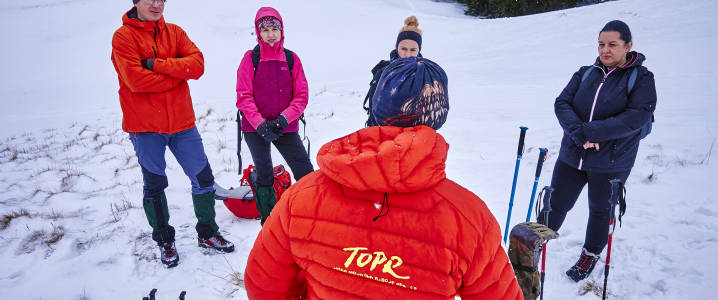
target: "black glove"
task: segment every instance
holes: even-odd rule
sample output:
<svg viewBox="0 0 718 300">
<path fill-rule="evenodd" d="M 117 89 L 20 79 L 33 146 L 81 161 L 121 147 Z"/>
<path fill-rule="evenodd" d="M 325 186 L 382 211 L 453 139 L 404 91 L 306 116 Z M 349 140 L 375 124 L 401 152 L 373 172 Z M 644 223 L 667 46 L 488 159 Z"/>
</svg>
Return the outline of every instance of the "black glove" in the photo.
<svg viewBox="0 0 718 300">
<path fill-rule="evenodd" d="M 572 131 L 569 135 L 574 142 L 576 146 L 581 147 L 585 144 L 588 140 L 584 132 L 583 125 L 581 124 L 573 124 L 568 127 Z"/>
<path fill-rule="evenodd" d="M 155 59 L 151 59 L 153 58 L 149 59 L 145 59 L 141 61 L 141 63 L 143 68 L 148 70 L 153 71 L 153 66 Z"/>
<path fill-rule="evenodd" d="M 281 131 L 287 127 L 288 126 L 288 122 L 285 116 L 284 115 L 280 115 L 279 117 L 273 120 L 269 121 L 268 122 L 270 127 L 273 132 L 280 135 L 281 137 Z"/>
<path fill-rule="evenodd" d="M 267 122 L 263 121 L 257 128 L 257 132 L 264 140 L 268 142 L 272 142 L 276 140 L 281 136 L 281 132 L 278 134 L 274 132 L 267 126 Z"/>
</svg>

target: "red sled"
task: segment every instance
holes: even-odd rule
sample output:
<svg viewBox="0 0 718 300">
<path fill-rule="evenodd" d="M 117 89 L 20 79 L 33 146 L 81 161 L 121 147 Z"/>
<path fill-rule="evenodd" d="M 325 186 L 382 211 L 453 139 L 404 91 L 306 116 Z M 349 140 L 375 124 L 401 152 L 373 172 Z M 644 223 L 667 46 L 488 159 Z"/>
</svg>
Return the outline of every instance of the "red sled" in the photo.
<svg viewBox="0 0 718 300">
<path fill-rule="evenodd" d="M 238 217 L 248 219 L 262 219 L 258 211 L 254 195 L 255 195 L 256 181 L 257 173 L 253 165 L 249 165 L 243 172 L 243 176 L 240 181 L 240 185 L 236 188 L 224 189 L 216 183 L 214 184 L 216 200 L 222 200 L 225 205 L 232 213 Z M 274 168 L 274 188 L 276 197 L 278 201 L 285 190 L 291 186 L 291 176 L 289 172 L 285 170 L 284 166 L 280 164 Z"/>
</svg>

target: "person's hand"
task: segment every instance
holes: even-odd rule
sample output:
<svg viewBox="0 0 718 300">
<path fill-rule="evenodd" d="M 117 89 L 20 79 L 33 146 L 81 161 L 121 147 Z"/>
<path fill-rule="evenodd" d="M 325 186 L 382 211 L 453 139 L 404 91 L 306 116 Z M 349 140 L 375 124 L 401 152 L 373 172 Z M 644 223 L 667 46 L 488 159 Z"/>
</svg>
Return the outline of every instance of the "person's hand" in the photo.
<svg viewBox="0 0 718 300">
<path fill-rule="evenodd" d="M 281 135 L 281 131 L 287 127 L 288 123 L 287 119 L 284 115 L 280 115 L 279 117 L 273 120 L 267 122 L 274 133 L 279 134 Z"/>
<path fill-rule="evenodd" d="M 268 142 L 272 142 L 276 140 L 281 136 L 281 132 L 278 134 L 274 132 L 268 126 L 266 121 L 263 121 L 257 128 L 257 132 L 264 140 Z"/>
<path fill-rule="evenodd" d="M 599 144 L 597 143 L 592 143 L 589 141 L 587 141 L 583 146 L 584 149 L 595 148 L 597 152 L 599 149 Z"/>
</svg>

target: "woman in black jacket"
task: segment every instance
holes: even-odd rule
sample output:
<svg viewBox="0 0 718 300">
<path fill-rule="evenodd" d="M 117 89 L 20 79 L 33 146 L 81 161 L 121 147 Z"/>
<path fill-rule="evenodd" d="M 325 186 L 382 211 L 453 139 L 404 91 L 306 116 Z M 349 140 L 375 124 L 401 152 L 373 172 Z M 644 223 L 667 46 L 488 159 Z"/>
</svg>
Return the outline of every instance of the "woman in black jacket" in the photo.
<svg viewBox="0 0 718 300">
<path fill-rule="evenodd" d="M 370 84 L 370 88 L 364 101 L 364 108 L 369 117 L 366 123 L 367 127 L 378 125 L 374 118 L 371 109 L 373 105 L 373 97 L 382 74 L 385 67 L 398 58 L 417 57 L 423 57 L 420 53 L 422 40 L 421 31 L 418 27 L 419 24 L 416 16 L 412 16 L 405 19 L 405 25 L 401 30 L 397 37 L 395 48 L 390 54 L 390 60 L 382 60 L 371 70 L 373 78 Z"/>
<path fill-rule="evenodd" d="M 640 140 L 641 128 L 651 120 L 657 102 L 654 75 L 641 64 L 646 60 L 644 55 L 630 50 L 633 46 L 630 29 L 624 22 L 616 20 L 606 24 L 599 34 L 598 45 L 599 57 L 592 66 L 582 67 L 576 72 L 555 102 L 555 113 L 564 132 L 559 157 L 554 168 L 551 185 L 555 190 L 552 196 L 548 227 L 556 231 L 560 228 L 568 212 L 572 209 L 584 187 L 588 183 L 589 216 L 585 240 L 580 259 L 566 274 L 577 282 L 589 276 L 606 245 L 609 230 L 611 185 L 608 180 L 619 179 L 625 182 L 635 162 Z M 635 84 L 629 92 L 629 79 L 636 68 Z"/>
</svg>

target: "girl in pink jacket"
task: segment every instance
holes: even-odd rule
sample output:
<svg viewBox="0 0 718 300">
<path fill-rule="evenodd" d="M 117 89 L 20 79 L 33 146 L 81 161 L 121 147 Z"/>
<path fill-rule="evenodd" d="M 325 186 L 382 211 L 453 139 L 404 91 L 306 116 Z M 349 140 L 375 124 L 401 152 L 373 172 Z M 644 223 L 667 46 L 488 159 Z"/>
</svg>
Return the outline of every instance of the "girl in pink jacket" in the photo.
<svg viewBox="0 0 718 300">
<path fill-rule="evenodd" d="M 291 169 L 297 181 L 314 170 L 311 161 L 298 133 L 298 120 L 302 115 L 308 101 L 308 86 L 300 58 L 294 53 L 284 48 L 284 25 L 280 14 L 272 7 L 262 7 L 257 13 L 255 20 L 255 28 L 259 43 L 254 49 L 246 52 L 239 66 L 237 74 L 237 107 L 242 114 L 241 128 L 254 162 L 258 175 L 256 183 L 257 187 L 255 196 L 263 225 L 276 203 L 276 198 L 273 187 L 273 169 L 270 144 L 274 144 Z"/>
</svg>

